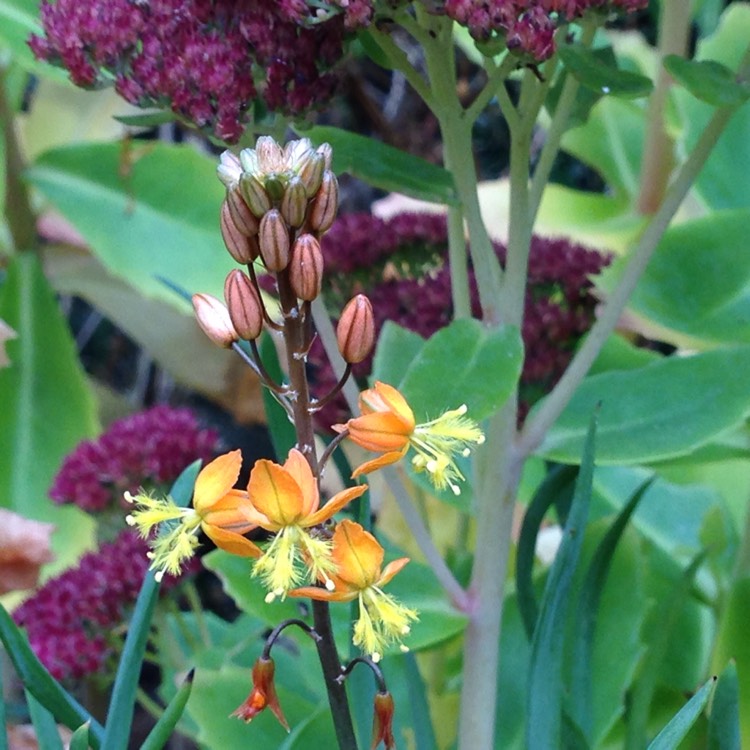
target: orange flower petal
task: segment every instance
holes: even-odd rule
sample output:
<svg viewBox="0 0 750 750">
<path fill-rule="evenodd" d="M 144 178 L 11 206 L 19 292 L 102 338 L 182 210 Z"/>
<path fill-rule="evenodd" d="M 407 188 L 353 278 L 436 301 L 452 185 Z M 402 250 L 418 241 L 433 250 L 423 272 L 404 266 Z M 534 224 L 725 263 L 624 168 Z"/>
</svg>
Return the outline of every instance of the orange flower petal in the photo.
<svg viewBox="0 0 750 750">
<path fill-rule="evenodd" d="M 333 546 L 332 557 L 337 566 L 337 576 L 344 582 L 358 589 L 363 590 L 377 581 L 379 577 L 384 554 L 383 548 L 371 534 L 365 531 L 361 525 L 348 520 L 343 520 L 337 526 L 333 535 Z"/>
<path fill-rule="evenodd" d="M 218 457 L 206 465 L 199 473 L 195 484 L 193 502 L 193 506 L 200 515 L 215 502 L 228 493 L 236 482 L 241 468 L 242 460 L 241 450 L 236 450 Z"/>
<path fill-rule="evenodd" d="M 348 426 L 350 439 L 365 449 L 377 451 L 399 450 L 407 446 L 413 430 L 396 415 L 391 412 L 376 412 L 348 420 Z"/>
<path fill-rule="evenodd" d="M 340 510 L 352 500 L 357 497 L 361 496 L 367 489 L 368 485 L 360 485 L 345 490 L 337 494 L 333 497 L 321 508 L 316 512 L 306 518 L 303 523 L 304 527 L 314 526 L 327 520 Z"/>
<path fill-rule="evenodd" d="M 386 585 L 410 560 L 410 558 L 404 557 L 393 561 L 386 565 L 376 584 L 380 587 Z"/>
<path fill-rule="evenodd" d="M 226 530 L 207 523 L 203 523 L 202 527 L 207 536 L 220 548 L 232 554 L 244 557 L 251 557 L 258 558 L 263 554 L 261 549 L 252 542 L 240 534 L 235 532 Z"/>
<path fill-rule="evenodd" d="M 257 461 L 251 472 L 248 488 L 251 502 L 255 508 L 267 517 L 270 523 L 268 530 L 277 530 L 281 527 L 294 523 L 301 517 L 304 505 L 301 489 L 292 476 L 281 466 L 269 460 L 262 459 Z"/>
<path fill-rule="evenodd" d="M 406 449 L 403 450 L 386 453 L 369 461 L 365 462 L 355 469 L 352 474 L 352 479 L 362 475 L 368 474 L 385 466 L 393 464 L 399 461 L 406 454 Z"/>
<path fill-rule="evenodd" d="M 391 411 L 397 414 L 404 422 L 409 424 L 412 431 L 416 423 L 413 412 L 409 405 L 401 393 L 394 387 L 380 381 L 376 381 L 374 389 L 378 395 Z"/>
<path fill-rule="evenodd" d="M 292 449 L 289 453 L 288 458 L 283 467 L 292 477 L 296 482 L 302 494 L 303 502 L 302 515 L 307 516 L 317 510 L 320 501 L 317 483 L 309 464 L 302 453 L 296 449 Z"/>
<path fill-rule="evenodd" d="M 229 493 L 212 505 L 203 515 L 204 523 L 241 534 L 246 533 L 260 524 L 249 521 L 246 511 L 251 506 L 247 493 L 240 490 L 231 490 Z"/>
<path fill-rule="evenodd" d="M 297 598 L 306 597 L 322 601 L 337 602 L 345 602 L 353 600 L 357 595 L 356 591 L 339 590 L 329 591 L 325 588 L 312 586 L 307 586 L 291 590 L 286 595 Z"/>
</svg>

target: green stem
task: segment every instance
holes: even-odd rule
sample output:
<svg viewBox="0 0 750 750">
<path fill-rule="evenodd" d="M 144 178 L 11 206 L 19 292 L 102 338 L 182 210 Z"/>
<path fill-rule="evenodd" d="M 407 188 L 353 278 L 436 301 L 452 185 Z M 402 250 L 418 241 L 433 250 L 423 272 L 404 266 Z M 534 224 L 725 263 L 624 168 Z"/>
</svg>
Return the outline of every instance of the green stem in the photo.
<svg viewBox="0 0 750 750">
<path fill-rule="evenodd" d="M 483 320 L 490 325 L 499 323 L 498 301 L 501 287 L 502 271 L 482 218 L 477 191 L 477 178 L 473 160 L 472 123 L 457 97 L 454 60 L 451 40 L 452 22 L 445 17 L 428 16 L 434 34 L 425 40 L 424 51 L 428 75 L 435 102 L 434 113 L 439 121 L 443 142 L 445 166 L 453 175 L 464 219 L 468 226 L 471 257 L 476 277 Z M 467 281 L 465 246 L 462 221 L 459 244 L 459 211 L 449 211 L 449 258 L 451 266 L 455 310 L 464 315 L 468 306 L 469 292 Z"/>
<path fill-rule="evenodd" d="M 672 80 L 661 63 L 658 68 L 655 87 L 650 97 L 647 118 L 647 126 L 642 163 L 640 186 L 637 204 L 639 213 L 649 215 L 654 213 L 659 207 L 664 197 L 674 163 L 674 142 L 665 129 L 664 116 Z M 690 14 L 685 12 L 683 0 L 665 0 L 661 4 L 658 43 L 659 58 L 672 54 L 684 55 L 688 45 L 690 29 Z"/>
<path fill-rule="evenodd" d="M 681 168 L 667 192 L 663 203 L 651 220 L 636 246 L 616 288 L 607 300 L 596 322 L 560 380 L 535 413 L 527 420 L 520 437 L 518 448 L 523 455 L 528 455 L 540 445 L 547 431 L 560 415 L 601 350 L 604 343 L 614 330 L 638 281 L 652 256 L 660 239 L 705 163 L 736 108 L 725 107 L 717 110 L 707 125 L 690 155 Z"/>
<path fill-rule="evenodd" d="M 517 58 L 507 53 L 499 65 L 495 65 L 491 59 L 486 62 L 487 80 L 484 87 L 471 104 L 466 110 L 466 119 L 473 125 L 492 99 L 496 97 L 500 88 L 504 86 L 505 81 L 508 76 L 517 65 Z"/>
<path fill-rule="evenodd" d="M 25 166 L 15 126 L 14 111 L 7 97 L 6 82 L 7 68 L 0 66 L 0 127 L 5 144 L 5 214 L 13 246 L 16 251 L 28 250 L 34 247 L 36 240 L 36 218 L 31 206 L 29 191 L 21 176 Z"/>
</svg>

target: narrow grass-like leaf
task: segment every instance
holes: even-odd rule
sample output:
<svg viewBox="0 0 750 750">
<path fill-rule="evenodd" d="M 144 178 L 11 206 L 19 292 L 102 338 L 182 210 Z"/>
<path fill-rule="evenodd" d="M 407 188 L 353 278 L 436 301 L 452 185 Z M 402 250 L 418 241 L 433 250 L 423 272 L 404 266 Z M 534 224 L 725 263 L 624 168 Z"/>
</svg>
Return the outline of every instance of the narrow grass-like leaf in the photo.
<svg viewBox="0 0 750 750">
<path fill-rule="evenodd" d="M 683 602 L 688 595 L 695 576 L 705 557 L 705 551 L 695 556 L 683 573 L 678 584 L 674 587 L 671 596 L 659 602 L 655 618 L 660 624 L 653 639 L 648 645 L 643 660 L 643 668 L 631 691 L 626 720 L 626 737 L 625 750 L 641 750 L 644 746 L 648 735 L 647 726 L 651 705 L 662 664 L 668 648 Z"/>
<path fill-rule="evenodd" d="M 739 684 L 736 664 L 731 661 L 719 677 L 712 704 L 709 722 L 708 745 L 708 750 L 741 750 L 741 742 L 739 718 Z"/>
<path fill-rule="evenodd" d="M 161 750 L 167 743 L 184 711 L 192 690 L 194 670 L 190 670 L 184 681 L 167 706 L 159 719 L 141 746 L 141 750 Z"/>
<path fill-rule="evenodd" d="M 0 750 L 8 750 L 9 745 L 7 731 L 7 725 L 4 696 L 6 695 L 3 684 L 3 663 L 6 659 L 0 658 Z"/>
<path fill-rule="evenodd" d="M 102 745 L 108 750 L 127 750 L 135 703 L 135 698 L 143 660 L 150 632 L 150 627 L 159 587 L 151 570 L 146 575 L 137 600 L 120 660 L 109 706 L 108 716 Z M 201 464 L 197 460 L 183 471 L 172 486 L 170 495 L 179 506 L 186 507 L 191 498 L 196 477 Z"/>
<path fill-rule="evenodd" d="M 570 589 L 581 551 L 592 492 L 596 422 L 596 411 L 591 420 L 584 448 L 570 512 L 565 526 L 563 540 L 548 577 L 532 642 L 527 699 L 526 747 L 530 750 L 545 750 L 560 747 L 562 735 L 563 665 L 563 634 L 568 611 Z"/>
<path fill-rule="evenodd" d="M 574 722 L 589 741 L 593 722 L 592 711 L 593 706 L 592 693 L 593 666 L 592 662 L 594 645 L 595 629 L 600 601 L 614 553 L 633 512 L 643 496 L 653 483 L 653 478 L 641 485 L 622 509 L 599 544 L 589 565 L 579 596 L 572 646 L 572 669 L 568 693 L 569 699 L 566 708 Z"/>
<path fill-rule="evenodd" d="M 670 721 L 648 746 L 648 750 L 675 750 L 684 738 L 707 704 L 713 692 L 718 677 L 714 676 L 708 680 Z"/>
<path fill-rule="evenodd" d="M 63 744 L 60 735 L 57 723 L 54 717 L 45 707 L 40 704 L 27 689 L 25 693 L 30 716 L 31 720 L 39 747 L 45 750 L 63 750 Z"/>
<path fill-rule="evenodd" d="M 0 637 L 20 679 L 27 690 L 42 705 L 53 714 L 60 723 L 73 730 L 86 721 L 91 720 L 91 744 L 95 749 L 99 748 L 103 733 L 103 729 L 77 701 L 65 691 L 49 673 L 31 649 L 26 638 L 13 621 L 5 609 L 0 604 Z"/>
<path fill-rule="evenodd" d="M 533 585 L 533 569 L 535 558 L 536 540 L 543 520 L 548 510 L 563 493 L 572 495 L 577 468 L 566 465 L 557 465 L 551 469 L 537 490 L 525 513 L 518 543 L 516 559 L 516 588 L 518 605 L 527 637 L 532 639 L 538 616 L 538 604 Z"/>
<path fill-rule="evenodd" d="M 429 706 L 427 701 L 425 684 L 419 669 L 415 656 L 409 652 L 401 656 L 406 676 L 406 686 L 409 697 L 408 705 L 411 715 L 411 721 L 410 728 L 413 730 L 416 750 L 431 750 L 438 746 L 430 716 Z"/>
<path fill-rule="evenodd" d="M 89 733 L 90 726 L 88 722 L 79 727 L 72 735 L 69 746 L 69 750 L 88 750 L 90 742 L 90 731 Z"/>
</svg>

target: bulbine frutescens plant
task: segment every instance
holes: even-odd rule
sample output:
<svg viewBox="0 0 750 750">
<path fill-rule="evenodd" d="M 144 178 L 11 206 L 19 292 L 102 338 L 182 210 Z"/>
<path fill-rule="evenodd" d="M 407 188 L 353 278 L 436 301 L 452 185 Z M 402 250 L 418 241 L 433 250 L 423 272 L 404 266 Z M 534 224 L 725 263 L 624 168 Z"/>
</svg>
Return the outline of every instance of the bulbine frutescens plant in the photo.
<svg viewBox="0 0 750 750">
<path fill-rule="evenodd" d="M 461 405 L 426 423 L 418 425 L 409 404 L 393 386 L 379 382 L 359 395 L 360 415 L 332 428 L 338 433 L 319 458 L 313 425 L 314 415 L 337 395 L 349 378 L 352 366 L 367 357 L 375 343 L 372 305 L 364 295 L 356 295 L 342 310 L 336 333 L 339 353 L 346 365 L 340 381 L 329 393 L 313 397 L 305 363 L 315 332 L 311 306 L 320 293 L 325 264 L 319 238 L 331 227 L 338 208 L 338 183 L 330 168 L 331 150 L 327 143 L 315 150 L 307 138 L 290 142 L 283 148 L 267 136 L 259 138 L 255 149 L 223 153 L 218 173 L 228 192 L 221 211 L 221 229 L 229 254 L 247 270 L 233 269 L 225 279 L 224 302 L 204 293 L 192 296 L 197 321 L 214 344 L 234 349 L 270 389 L 294 426 L 296 441 L 283 465 L 262 458 L 253 465 L 247 489 L 235 489 L 242 463 L 239 449 L 218 457 L 198 473 L 191 507 L 181 509 L 173 501 L 146 494 L 125 496 L 135 507 L 127 520 L 146 537 L 152 536 L 150 557 L 158 580 L 166 573 L 177 573 L 197 549 L 200 530 L 226 552 L 253 559 L 251 572 L 267 590 L 266 602 L 289 596 L 312 599 L 313 627 L 297 619 L 284 621 L 275 628 L 253 670 L 253 691 L 235 713 L 248 721 L 267 705 L 288 729 L 275 692 L 271 648 L 283 629 L 293 624 L 302 628 L 317 645 L 340 747 L 354 747 L 355 741 L 343 680 L 355 662 L 369 663 L 378 681 L 373 743 L 394 747 L 390 729 L 393 704 L 377 664 L 391 645 L 402 643 L 419 615 L 382 590 L 409 561 L 404 557 L 383 565 L 384 551 L 374 536 L 353 520 L 334 521 L 332 517 L 368 489 L 364 483 L 343 490 L 321 505 L 320 479 L 334 450 L 346 439 L 381 455 L 354 469 L 353 479 L 399 461 L 411 448 L 414 470 L 426 473 L 436 487 L 460 494 L 461 471 L 454 460 L 485 440 L 483 434 Z M 327 603 L 359 601 L 358 618 L 353 626 L 353 642 L 364 654 L 342 668 L 333 638 Z M 283 336 L 287 382 L 275 382 L 264 365 L 256 342 L 265 328 Z M 275 278 L 278 306 L 270 309 L 257 282 L 255 263 Z M 271 541 L 260 546 L 244 536 L 255 528 L 270 533 Z"/>
</svg>

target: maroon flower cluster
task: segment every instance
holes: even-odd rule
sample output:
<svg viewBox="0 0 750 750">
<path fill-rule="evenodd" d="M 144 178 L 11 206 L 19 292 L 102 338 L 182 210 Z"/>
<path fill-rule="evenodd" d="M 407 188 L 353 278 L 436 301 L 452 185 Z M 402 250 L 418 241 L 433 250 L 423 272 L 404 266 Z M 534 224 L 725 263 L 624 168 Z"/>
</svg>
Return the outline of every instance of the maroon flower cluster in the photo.
<svg viewBox="0 0 750 750">
<path fill-rule="evenodd" d="M 234 142 L 242 135 L 247 111 L 258 94 L 268 108 L 296 114 L 330 98 L 336 81 L 329 69 L 342 57 L 345 32 L 369 21 L 373 10 L 367 0 L 340 0 L 316 15 L 304 0 L 133 0 L 43 0 L 40 13 L 45 36 L 32 36 L 29 43 L 36 57 L 66 67 L 74 84 L 88 89 L 112 83 L 125 99 L 138 107 L 166 106 L 182 118 L 228 142 Z"/>
<path fill-rule="evenodd" d="M 82 442 L 65 459 L 52 485 L 49 496 L 57 503 L 72 503 L 89 512 L 102 511 L 114 504 L 119 507 L 124 491 L 136 492 L 140 487 L 150 487 L 168 484 L 175 480 L 184 468 L 197 459 L 208 461 L 216 450 L 218 435 L 213 430 L 201 429 L 190 410 L 161 405 L 114 422 L 104 434 L 95 440 Z"/>
<path fill-rule="evenodd" d="M 497 36 L 503 38 L 509 49 L 530 61 L 539 62 L 548 59 L 555 51 L 554 34 L 558 26 L 580 18 L 589 10 L 607 13 L 620 11 L 631 12 L 647 6 L 649 0 L 445 0 L 445 13 L 461 24 L 466 26 L 475 39 L 485 41 Z"/>
<path fill-rule="evenodd" d="M 13 615 L 17 624 L 26 628 L 32 649 L 56 679 L 77 679 L 97 672 L 102 668 L 112 647 L 106 634 L 122 624 L 125 611 L 135 601 L 148 566 L 145 543 L 133 531 L 125 530 L 111 543 L 103 544 L 99 550 L 84 555 L 77 566 L 50 580 L 31 598 L 18 608 Z"/>
<path fill-rule="evenodd" d="M 355 293 L 363 292 L 377 302 L 373 306 L 377 333 L 388 319 L 427 338 L 452 320 L 450 273 L 447 260 L 447 231 L 444 217 L 424 214 L 402 214 L 387 222 L 366 214 L 351 214 L 340 218 L 324 237 L 322 243 L 326 264 L 326 279 L 330 286 L 323 292 L 331 297 L 332 308 Z M 551 239 L 535 236 L 532 240 L 529 264 L 529 280 L 522 333 L 527 354 L 521 381 L 521 415 L 525 414 L 529 406 L 552 387 L 567 366 L 578 340 L 592 325 L 596 300 L 591 293 L 593 276 L 609 263 L 610 257 L 562 239 Z M 309 361 L 314 371 L 317 395 L 324 396 L 337 382 L 318 340 L 311 347 Z M 346 418 L 343 402 L 334 401 L 321 410 L 319 423 L 322 428 Z M 353 367 L 355 376 L 365 378 L 371 372 L 372 356 Z M 469 270 L 473 309 L 479 315 L 478 297 L 473 271 Z M 506 249 L 497 243 L 495 248 L 500 261 L 504 262 Z"/>
<path fill-rule="evenodd" d="M 134 531 L 125 530 L 112 542 L 101 545 L 98 551 L 85 554 L 76 566 L 51 579 L 13 613 L 14 622 L 26 629 L 32 649 L 52 675 L 59 680 L 76 680 L 87 676 L 107 673 L 108 661 L 121 643 L 122 632 L 118 633 L 136 599 L 149 565 L 147 544 Z M 176 579 L 166 577 L 163 585 L 174 585 Z"/>
</svg>

